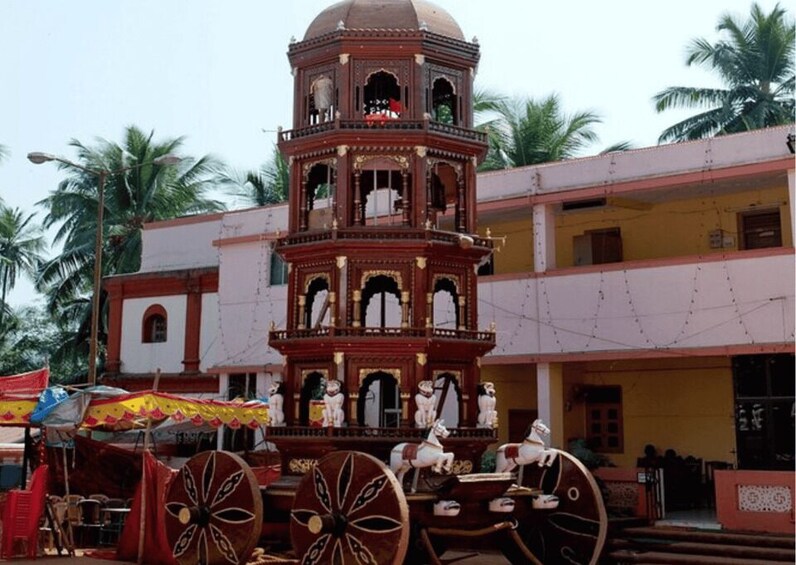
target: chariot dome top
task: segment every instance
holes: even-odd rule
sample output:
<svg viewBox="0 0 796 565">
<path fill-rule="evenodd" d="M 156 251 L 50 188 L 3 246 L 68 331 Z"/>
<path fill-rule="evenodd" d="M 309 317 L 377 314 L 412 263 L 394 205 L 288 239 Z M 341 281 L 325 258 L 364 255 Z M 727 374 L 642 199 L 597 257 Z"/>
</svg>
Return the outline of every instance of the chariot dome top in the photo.
<svg viewBox="0 0 796 565">
<path fill-rule="evenodd" d="M 424 30 L 459 40 L 464 42 L 464 36 L 458 24 L 444 9 L 424 0 L 344 0 L 333 5 L 321 12 L 313 21 L 307 29 L 304 40 L 310 40 L 341 29 L 376 30 L 381 29 Z"/>
</svg>

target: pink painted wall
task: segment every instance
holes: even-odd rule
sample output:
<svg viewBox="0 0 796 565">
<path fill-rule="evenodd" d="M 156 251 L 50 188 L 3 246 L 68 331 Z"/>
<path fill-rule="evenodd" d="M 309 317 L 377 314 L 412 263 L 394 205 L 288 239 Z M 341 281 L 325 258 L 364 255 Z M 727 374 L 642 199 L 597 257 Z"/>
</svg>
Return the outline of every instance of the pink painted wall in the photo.
<svg viewBox="0 0 796 565">
<path fill-rule="evenodd" d="M 638 483 L 638 473 L 643 473 L 645 469 L 639 468 L 615 467 L 601 467 L 592 471 L 593 475 L 604 481 L 609 488 L 611 483 L 623 485 L 626 488 L 636 490 L 637 502 L 633 515 L 636 517 L 648 518 L 648 508 L 645 484 Z"/>
<path fill-rule="evenodd" d="M 795 472 L 779 471 L 717 470 L 714 475 L 715 481 L 717 519 L 724 529 L 793 534 L 794 530 L 794 483 L 796 476 Z"/>
</svg>

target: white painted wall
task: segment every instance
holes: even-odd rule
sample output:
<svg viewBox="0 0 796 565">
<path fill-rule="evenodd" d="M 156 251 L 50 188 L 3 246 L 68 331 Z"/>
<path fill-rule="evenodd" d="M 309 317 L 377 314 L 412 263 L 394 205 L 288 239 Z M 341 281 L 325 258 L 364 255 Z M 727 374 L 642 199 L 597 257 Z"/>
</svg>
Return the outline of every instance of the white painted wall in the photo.
<svg viewBox="0 0 796 565">
<path fill-rule="evenodd" d="M 183 369 L 183 362 L 185 339 L 185 325 L 187 306 L 186 296 L 171 296 L 164 297 L 123 300 L 121 353 L 121 373 L 150 373 L 159 368 L 165 373 L 180 373 Z M 142 343 L 142 323 L 144 313 L 148 307 L 158 303 L 167 311 L 167 341 L 162 343 Z"/>
<path fill-rule="evenodd" d="M 744 258 L 721 261 L 577 274 L 496 282 L 480 282 L 479 287 L 479 319 L 483 328 L 493 319 L 497 326 L 497 346 L 490 355 L 547 354 L 616 350 L 623 351 L 792 342 L 794 338 L 794 255 L 779 255 L 768 257 Z"/>
<path fill-rule="evenodd" d="M 478 174 L 478 201 L 486 201 L 525 195 L 548 194 L 633 180 L 706 170 L 706 155 L 708 155 L 711 169 L 762 162 L 791 156 L 785 144 L 786 135 L 792 131 L 792 126 L 783 126 L 705 140 L 679 143 L 526 167 Z"/>
<path fill-rule="evenodd" d="M 268 346 L 268 334 L 272 320 L 280 327 L 285 327 L 287 285 L 270 286 L 270 272 L 271 242 L 264 240 L 224 245 L 219 248 L 219 291 L 218 295 L 215 357 L 210 366 L 245 366 L 281 363 L 281 355 Z"/>
<path fill-rule="evenodd" d="M 202 295 L 202 304 L 199 354 L 200 360 L 200 372 L 206 372 L 208 368 L 215 366 L 219 355 L 219 341 L 218 322 L 219 318 L 218 301 L 218 293 L 207 293 Z"/>
<path fill-rule="evenodd" d="M 195 219 L 185 223 L 166 222 L 147 224 L 142 232 L 142 261 L 140 272 L 153 272 L 216 266 L 218 262 L 216 249 L 211 243 L 219 237 L 220 216 L 212 215 L 203 220 Z"/>
</svg>

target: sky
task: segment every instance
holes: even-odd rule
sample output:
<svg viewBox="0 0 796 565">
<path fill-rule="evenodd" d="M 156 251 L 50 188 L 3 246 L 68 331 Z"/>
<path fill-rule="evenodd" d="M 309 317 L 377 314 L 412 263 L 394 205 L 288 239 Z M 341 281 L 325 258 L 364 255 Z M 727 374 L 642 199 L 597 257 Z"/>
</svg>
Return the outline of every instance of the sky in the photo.
<svg viewBox="0 0 796 565">
<path fill-rule="evenodd" d="M 312 19 L 334 0 L 0 0 L 0 143 L 11 153 L 0 165 L 0 199 L 42 219 L 46 212 L 35 204 L 53 191 L 64 174 L 52 163 L 37 166 L 26 161 L 27 152 L 41 151 L 72 159 L 76 158 L 68 143 L 73 138 L 90 145 L 100 138 L 119 142 L 128 124 L 155 132 L 155 140 L 184 136 L 184 154 L 198 157 L 210 153 L 236 169 L 256 169 L 271 156 L 279 125 L 289 130 L 292 122 L 292 78 L 286 54 L 292 36 L 301 40 Z M 669 86 L 720 86 L 715 77 L 699 67 L 685 67 L 685 46 L 696 36 L 716 41 L 719 15 L 728 12 L 746 20 L 752 0 L 671 0 L 664 4 L 640 0 L 555 0 L 435 0 L 459 22 L 467 40 L 477 37 L 482 52 L 475 86 L 508 95 L 539 98 L 558 93 L 565 112 L 595 111 L 604 121 L 595 128 L 601 140 L 583 154 L 593 154 L 614 143 L 630 140 L 636 147 L 654 146 L 662 130 L 693 112 L 684 111 L 655 112 L 651 96 Z M 31 284 L 21 279 L 9 300 L 14 307 L 37 300 Z M 758 1 L 767 13 L 776 4 L 773 0 Z"/>
</svg>

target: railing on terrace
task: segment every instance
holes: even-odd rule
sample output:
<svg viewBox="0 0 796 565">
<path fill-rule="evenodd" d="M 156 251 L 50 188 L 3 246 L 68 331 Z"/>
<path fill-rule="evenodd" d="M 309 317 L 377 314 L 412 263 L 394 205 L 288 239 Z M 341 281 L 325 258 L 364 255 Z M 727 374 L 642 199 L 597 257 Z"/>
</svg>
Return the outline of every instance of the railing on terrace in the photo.
<svg viewBox="0 0 796 565">
<path fill-rule="evenodd" d="M 379 227 L 363 227 L 351 229 L 335 229 L 320 231 L 299 232 L 287 236 L 277 242 L 278 248 L 324 241 L 337 240 L 349 241 L 354 240 L 379 240 L 430 241 L 458 245 L 462 234 L 451 232 L 428 229 L 417 229 L 402 227 L 389 228 Z M 474 246 L 485 247 L 491 249 L 494 245 L 494 240 L 466 234 L 474 239 Z"/>
<path fill-rule="evenodd" d="M 283 427 L 269 427 L 267 433 L 268 438 L 299 438 L 303 437 L 312 438 L 325 437 L 370 439 L 375 438 L 381 439 L 390 438 L 423 440 L 428 434 L 428 430 L 404 427 L 397 428 L 391 427 L 377 427 L 355 426 L 337 428 L 331 427 L 287 426 Z M 447 428 L 450 432 L 450 438 L 461 438 L 465 439 L 480 438 L 495 438 L 496 430 L 485 428 Z"/>
<path fill-rule="evenodd" d="M 481 342 L 489 344 L 495 344 L 495 333 L 490 331 L 479 331 L 436 328 L 400 328 L 346 327 L 342 328 L 332 327 L 284 330 L 271 330 L 270 335 L 270 342 L 300 339 L 307 339 L 323 337 L 343 337 L 350 338 L 354 337 L 403 338 L 436 338 L 462 340 Z"/>
<path fill-rule="evenodd" d="M 371 118 L 361 120 L 337 120 L 308 126 L 293 130 L 283 130 L 279 132 L 279 141 L 284 142 L 337 130 L 389 130 L 412 131 L 427 131 L 432 133 L 441 134 L 486 144 L 487 136 L 484 132 L 429 120 L 409 120 L 388 118 L 380 119 Z"/>
</svg>

